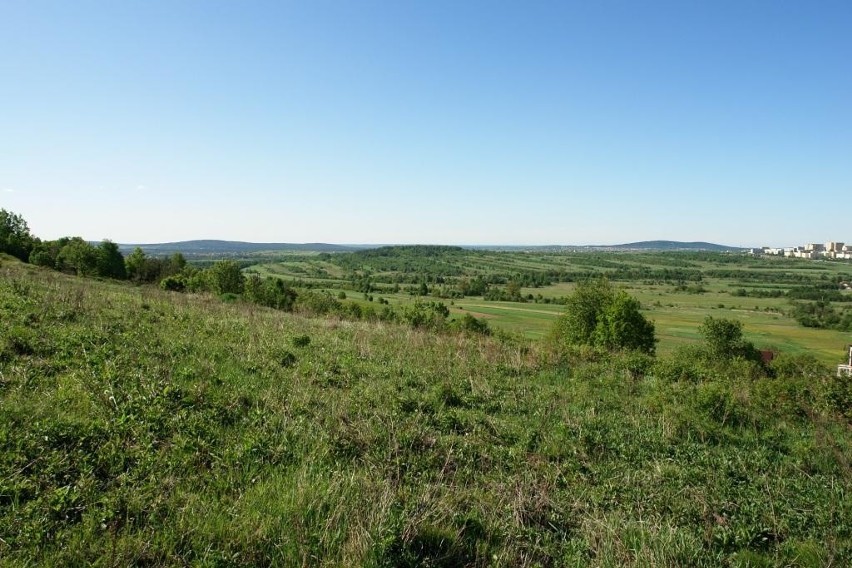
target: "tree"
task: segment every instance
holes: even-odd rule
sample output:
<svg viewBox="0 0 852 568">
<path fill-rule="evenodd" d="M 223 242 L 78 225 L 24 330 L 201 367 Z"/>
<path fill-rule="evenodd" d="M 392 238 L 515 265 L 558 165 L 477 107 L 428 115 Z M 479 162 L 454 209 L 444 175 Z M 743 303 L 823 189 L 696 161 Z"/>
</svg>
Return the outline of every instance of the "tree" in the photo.
<svg viewBox="0 0 852 568">
<path fill-rule="evenodd" d="M 655 352 L 655 329 L 654 324 L 646 319 L 640 312 L 640 302 L 623 291 L 619 291 L 603 310 L 599 317 L 595 330 L 595 343 L 610 349 L 629 349 L 651 353 Z"/>
<path fill-rule="evenodd" d="M 136 247 L 131 254 L 125 258 L 126 274 L 128 278 L 137 282 L 141 281 L 144 276 L 145 266 L 147 258 L 141 247 Z"/>
<path fill-rule="evenodd" d="M 181 252 L 176 252 L 169 258 L 167 267 L 166 268 L 166 272 L 170 275 L 175 275 L 181 273 L 187 265 L 187 261 Z"/>
<path fill-rule="evenodd" d="M 125 279 L 127 275 L 124 257 L 116 244 L 108 240 L 104 240 L 99 246 L 97 252 L 97 274 L 103 277 L 119 279 Z"/>
<path fill-rule="evenodd" d="M 572 294 L 566 298 L 566 309 L 555 325 L 552 336 L 556 341 L 574 345 L 587 345 L 609 349 L 623 349 L 636 350 L 653 354 L 656 341 L 654 324 L 646 319 L 640 312 L 640 302 L 623 291 L 615 291 L 606 279 L 600 279 L 580 283 Z"/>
<path fill-rule="evenodd" d="M 0 208 L 0 253 L 7 253 L 27 263 L 30 253 L 36 241 L 30 233 L 27 223 L 22 216 L 16 214 Z"/>
<path fill-rule="evenodd" d="M 710 355 L 718 359 L 733 359 L 739 357 L 751 360 L 760 360 L 760 353 L 751 342 L 746 341 L 743 335 L 743 324 L 739 321 L 707 316 L 699 329 L 699 333 L 703 336 Z"/>
<path fill-rule="evenodd" d="M 224 294 L 228 293 L 237 294 L 241 294 L 244 289 L 245 278 L 239 266 L 235 261 L 229 260 L 216 261 L 208 271 L 213 291 L 219 294 Z"/>
<path fill-rule="evenodd" d="M 604 279 L 599 279 L 579 283 L 572 294 L 567 297 L 565 303 L 566 307 L 564 313 L 557 321 L 554 334 L 561 340 L 571 344 L 578 344 L 593 345 L 595 341 L 595 331 L 600 316 L 611 299 L 614 293 L 608 281 Z"/>
<path fill-rule="evenodd" d="M 297 297 L 296 291 L 286 285 L 284 281 L 279 278 L 261 278 L 258 274 L 254 274 L 245 280 L 244 289 L 244 294 L 245 298 L 260 305 L 290 311 Z"/>
<path fill-rule="evenodd" d="M 56 268 L 63 271 L 76 273 L 79 276 L 89 276 L 97 274 L 99 257 L 98 253 L 98 249 L 80 237 L 73 237 L 66 242 L 59 251 L 56 262 Z"/>
<path fill-rule="evenodd" d="M 30 254 L 29 263 L 55 269 L 62 269 L 58 264 L 58 258 L 62 248 L 70 242 L 71 238 L 64 237 L 57 240 L 40 242 L 35 245 Z"/>
</svg>

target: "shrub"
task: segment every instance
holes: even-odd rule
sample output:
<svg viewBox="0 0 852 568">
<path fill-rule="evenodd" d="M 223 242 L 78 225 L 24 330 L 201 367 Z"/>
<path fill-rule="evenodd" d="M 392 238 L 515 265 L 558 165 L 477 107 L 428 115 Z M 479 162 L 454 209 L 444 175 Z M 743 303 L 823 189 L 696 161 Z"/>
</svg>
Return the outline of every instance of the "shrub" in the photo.
<svg viewBox="0 0 852 568">
<path fill-rule="evenodd" d="M 163 290 L 170 291 L 181 292 L 185 291 L 187 285 L 185 277 L 178 275 L 174 276 L 169 276 L 165 278 L 160 282 L 160 286 Z"/>
<path fill-rule="evenodd" d="M 242 294 L 245 283 L 245 278 L 242 273 L 239 265 L 235 261 L 227 260 L 215 262 L 208 270 L 210 282 L 214 292 L 218 294 Z"/>
<path fill-rule="evenodd" d="M 461 331 L 471 333 L 483 335 L 491 335 L 491 330 L 487 321 L 483 319 L 478 319 L 470 314 L 466 314 L 462 317 L 454 322 L 455 327 Z"/>
<path fill-rule="evenodd" d="M 707 316 L 698 331 L 703 337 L 707 348 L 712 356 L 719 359 L 726 359 L 741 358 L 753 361 L 760 361 L 760 353 L 751 342 L 746 341 L 743 336 L 743 323 L 738 321 Z"/>
<path fill-rule="evenodd" d="M 564 313 L 557 321 L 551 334 L 551 339 L 559 344 L 595 346 L 611 350 L 618 349 L 636 350 L 648 353 L 654 353 L 656 340 L 654 325 L 640 313 L 640 303 L 623 291 L 616 292 L 605 279 L 579 283 L 574 293 L 565 299 L 566 308 Z"/>
</svg>

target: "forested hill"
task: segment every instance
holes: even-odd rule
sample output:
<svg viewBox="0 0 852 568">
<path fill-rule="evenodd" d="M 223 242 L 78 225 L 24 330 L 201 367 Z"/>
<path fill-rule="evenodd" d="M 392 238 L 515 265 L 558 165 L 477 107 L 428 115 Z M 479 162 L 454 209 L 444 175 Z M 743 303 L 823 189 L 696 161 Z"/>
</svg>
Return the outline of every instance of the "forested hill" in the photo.
<svg viewBox="0 0 852 568">
<path fill-rule="evenodd" d="M 706 242 L 686 242 L 663 240 L 655 240 L 651 241 L 644 241 L 610 246 L 594 247 L 619 250 L 663 250 L 668 251 L 672 250 L 695 251 L 711 251 L 720 252 L 731 251 L 736 252 L 746 250 L 741 247 L 736 247 Z"/>
<path fill-rule="evenodd" d="M 161 255 L 171 254 L 177 252 L 193 255 L 223 255 L 265 252 L 351 252 L 364 247 L 350 246 L 322 243 L 257 243 L 236 241 L 214 240 L 192 240 L 186 241 L 152 244 L 119 244 L 121 252 L 128 253 L 138 247 L 148 254 Z"/>
</svg>

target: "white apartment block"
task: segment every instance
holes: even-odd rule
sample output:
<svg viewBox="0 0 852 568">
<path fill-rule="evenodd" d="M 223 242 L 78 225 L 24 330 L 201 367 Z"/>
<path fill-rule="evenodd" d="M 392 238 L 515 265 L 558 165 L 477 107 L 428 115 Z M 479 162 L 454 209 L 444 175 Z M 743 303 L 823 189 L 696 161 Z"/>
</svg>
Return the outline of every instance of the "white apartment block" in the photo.
<svg viewBox="0 0 852 568">
<path fill-rule="evenodd" d="M 780 248 L 766 247 L 750 249 L 749 253 L 755 255 L 769 255 L 809 259 L 826 258 L 835 259 L 852 260 L 852 246 L 843 242 L 834 241 L 830 241 L 825 243 L 809 243 L 802 246 Z"/>
</svg>

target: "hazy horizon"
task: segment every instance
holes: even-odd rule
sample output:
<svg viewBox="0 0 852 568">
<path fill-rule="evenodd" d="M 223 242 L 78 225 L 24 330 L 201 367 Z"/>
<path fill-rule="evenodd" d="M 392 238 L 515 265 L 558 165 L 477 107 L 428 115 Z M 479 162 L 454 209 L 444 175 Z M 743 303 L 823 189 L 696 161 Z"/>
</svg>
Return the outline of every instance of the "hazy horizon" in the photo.
<svg viewBox="0 0 852 568">
<path fill-rule="evenodd" d="M 787 246 L 849 237 L 845 216 L 837 214 L 852 188 L 852 78 L 848 56 L 852 51 L 852 4 L 840 1 L 806 2 L 445 2 L 416 3 L 319 1 L 310 3 L 250 2 L 33 1 L 0 4 L 1 64 L 5 80 L 0 95 L 0 207 L 22 214 L 35 235 L 48 239 L 69 235 L 127 243 L 159 243 L 208 238 L 249 242 L 334 243 L 477 243 L 487 246 L 602 245 L 652 240 L 701 241 L 734 246 Z"/>
</svg>

